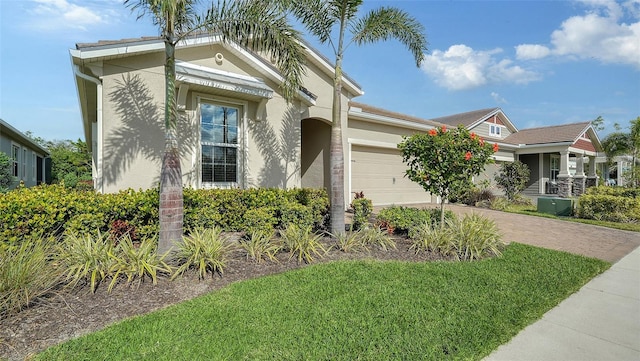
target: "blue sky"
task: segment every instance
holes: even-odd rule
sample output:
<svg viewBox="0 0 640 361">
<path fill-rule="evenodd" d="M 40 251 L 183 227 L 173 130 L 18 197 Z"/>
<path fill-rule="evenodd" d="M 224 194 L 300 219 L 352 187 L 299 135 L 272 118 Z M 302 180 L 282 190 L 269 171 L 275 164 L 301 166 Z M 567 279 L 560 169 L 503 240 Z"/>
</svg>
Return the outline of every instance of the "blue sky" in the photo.
<svg viewBox="0 0 640 361">
<path fill-rule="evenodd" d="M 599 133 L 601 138 L 611 131 L 615 122 L 625 125 L 640 115 L 640 1 L 455 1 L 405 0 L 387 1 L 365 0 L 362 10 L 391 5 L 404 9 L 424 25 L 429 43 L 429 51 L 423 65 L 418 68 L 407 50 L 398 43 L 391 41 L 358 47 L 348 47 L 343 68 L 366 92 L 354 100 L 389 110 L 425 118 L 433 118 L 482 108 L 501 107 L 518 129 L 591 120 L 602 115 L 607 129 Z M 70 64 L 69 51 L 77 43 L 157 35 L 158 31 L 147 17 L 139 20 L 118 0 L 0 0 L 0 117 L 22 131 L 29 131 L 46 139 L 77 139 L 83 136 L 77 97 Z M 327 48 L 309 39 L 324 54 L 333 59 Z"/>
</svg>

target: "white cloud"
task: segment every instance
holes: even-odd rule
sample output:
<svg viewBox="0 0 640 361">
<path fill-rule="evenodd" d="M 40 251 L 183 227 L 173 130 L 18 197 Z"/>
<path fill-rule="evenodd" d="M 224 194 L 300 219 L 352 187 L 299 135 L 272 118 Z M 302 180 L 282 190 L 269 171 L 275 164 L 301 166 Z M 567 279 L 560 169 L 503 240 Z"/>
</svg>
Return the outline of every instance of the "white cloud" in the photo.
<svg viewBox="0 0 640 361">
<path fill-rule="evenodd" d="M 28 27 L 36 30 L 47 31 L 65 29 L 86 30 L 88 26 L 106 23 L 109 11 L 105 11 L 101 13 L 86 6 L 82 6 L 67 0 L 35 0 L 36 6 L 30 11 L 33 16 L 27 23 Z"/>
<path fill-rule="evenodd" d="M 495 92 L 491 92 L 491 96 L 494 100 L 496 103 L 500 104 L 504 104 L 508 103 L 505 98 L 503 98 L 500 94 Z"/>
<path fill-rule="evenodd" d="M 538 75 L 513 64 L 511 60 L 506 59 L 498 60 L 497 55 L 502 53 L 502 49 L 495 49 L 487 51 L 477 51 L 466 45 L 460 44 L 451 46 L 447 51 L 434 50 L 432 54 L 426 56 L 422 69 L 428 75 L 439 85 L 451 90 L 460 90 L 469 89 L 492 83 L 526 83 L 539 79 Z"/>
<path fill-rule="evenodd" d="M 605 63 L 628 64 L 640 69 L 640 1 L 636 0 L 627 1 L 621 4 L 611 0 L 598 0 L 594 1 L 581 1 L 590 8 L 584 15 L 570 17 L 562 23 L 559 29 L 553 31 L 550 38 L 551 46 L 524 44 L 516 47 L 518 59 L 535 59 L 543 57 L 545 50 L 550 48 L 550 52 L 546 54 L 581 59 L 593 58 Z M 624 22 L 625 16 L 627 14 L 627 22 Z"/>
<path fill-rule="evenodd" d="M 538 59 L 543 58 L 549 55 L 552 51 L 547 47 L 542 45 L 532 44 L 524 44 L 516 46 L 516 58 L 521 60 Z"/>
</svg>

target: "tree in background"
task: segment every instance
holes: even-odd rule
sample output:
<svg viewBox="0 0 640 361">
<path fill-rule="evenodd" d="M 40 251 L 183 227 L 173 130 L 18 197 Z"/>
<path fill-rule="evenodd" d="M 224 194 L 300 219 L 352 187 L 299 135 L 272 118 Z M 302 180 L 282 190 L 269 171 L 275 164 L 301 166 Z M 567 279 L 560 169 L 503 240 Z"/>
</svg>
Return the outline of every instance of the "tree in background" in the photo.
<svg viewBox="0 0 640 361">
<path fill-rule="evenodd" d="M 640 116 L 633 120 L 630 121 L 629 132 L 623 132 L 618 124 L 616 124 L 616 132 L 610 133 L 602 142 L 603 147 L 609 161 L 611 162 L 614 157 L 619 156 L 631 156 L 631 168 L 625 176 L 628 177 L 630 187 L 640 187 L 640 167 L 636 164 L 640 158 Z"/>
<path fill-rule="evenodd" d="M 50 153 L 51 163 L 51 183 L 60 183 L 64 182 L 65 186 L 72 188 L 76 188 L 79 182 L 88 182 L 92 180 L 92 158 L 86 143 L 79 139 L 77 141 L 69 140 L 46 140 L 42 137 L 36 136 L 30 131 L 26 131 L 25 135 L 45 149 Z"/>
<path fill-rule="evenodd" d="M 164 74 L 165 78 L 165 146 L 160 177 L 160 231 L 158 252 L 163 253 L 171 250 L 176 242 L 182 241 L 183 231 L 183 201 L 182 174 L 177 136 L 177 124 L 175 51 L 178 43 L 191 35 L 205 31 L 212 35 L 220 36 L 224 42 L 233 42 L 261 53 L 273 59 L 284 80 L 282 88 L 284 97 L 288 100 L 292 99 L 298 91 L 303 73 L 304 55 L 298 32 L 291 27 L 282 8 L 274 1 L 258 0 L 214 1 L 204 14 L 199 14 L 197 7 L 197 0 L 125 0 L 125 5 L 138 12 L 138 18 L 149 15 L 159 30 L 165 46 Z"/>
<path fill-rule="evenodd" d="M 395 38 L 408 48 L 413 55 L 418 67 L 422 63 L 427 46 L 424 28 L 417 20 L 402 10 L 391 7 L 381 7 L 359 17 L 357 15 L 363 0 L 281 0 L 288 4 L 293 13 L 313 36 L 317 37 L 321 43 L 329 43 L 335 55 L 333 86 L 332 122 L 330 146 L 330 179 L 331 233 L 337 235 L 345 232 L 344 213 L 345 202 L 344 185 L 344 156 L 342 128 L 347 119 L 342 119 L 341 104 L 343 71 L 342 64 L 345 51 L 351 44 L 362 45 Z M 347 28 L 350 32 L 351 40 L 345 39 Z"/>
<path fill-rule="evenodd" d="M 12 162 L 9 156 L 3 152 L 0 152 L 0 193 L 6 192 L 11 185 L 13 183 L 14 179 L 12 171 Z"/>
<path fill-rule="evenodd" d="M 405 174 L 411 180 L 419 184 L 426 191 L 441 198 L 440 209 L 441 216 L 440 225 L 444 227 L 444 204 L 452 194 L 459 194 L 465 189 L 472 187 L 472 177 L 481 173 L 487 164 L 493 161 L 490 157 L 498 150 L 498 144 L 488 144 L 480 137 L 461 126 L 449 131 L 443 126 L 437 129 L 432 129 L 427 133 L 417 133 L 409 137 L 405 137 L 398 147 L 402 153 L 404 161 L 409 167 Z"/>
<path fill-rule="evenodd" d="M 495 180 L 498 186 L 503 189 L 508 200 L 513 201 L 515 196 L 526 188 L 526 184 L 529 180 L 530 175 L 530 171 L 527 165 L 517 160 L 513 162 L 506 162 L 502 164 L 498 173 L 495 177 Z"/>
<path fill-rule="evenodd" d="M 79 139 L 77 141 L 67 140 L 48 142 L 46 148 L 50 154 L 52 166 L 51 170 L 53 183 L 60 183 L 64 182 L 65 186 L 73 188 L 77 187 L 79 182 L 86 182 L 92 180 L 92 170 L 91 166 L 92 162 L 91 155 L 88 150 L 86 143 Z"/>
</svg>

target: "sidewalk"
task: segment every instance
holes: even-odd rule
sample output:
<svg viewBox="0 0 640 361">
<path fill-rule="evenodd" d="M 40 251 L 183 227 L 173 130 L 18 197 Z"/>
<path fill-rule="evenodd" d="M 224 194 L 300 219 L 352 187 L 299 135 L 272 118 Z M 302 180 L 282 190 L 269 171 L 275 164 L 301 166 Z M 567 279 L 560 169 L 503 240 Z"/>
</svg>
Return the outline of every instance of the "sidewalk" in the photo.
<svg viewBox="0 0 640 361">
<path fill-rule="evenodd" d="M 588 283 L 581 289 L 544 315 L 542 319 L 524 329 L 508 343 L 501 346 L 484 360 L 489 361 L 507 360 L 511 361 L 528 360 L 640 360 L 640 247 L 636 249 L 616 263 L 608 270 Z"/>
</svg>

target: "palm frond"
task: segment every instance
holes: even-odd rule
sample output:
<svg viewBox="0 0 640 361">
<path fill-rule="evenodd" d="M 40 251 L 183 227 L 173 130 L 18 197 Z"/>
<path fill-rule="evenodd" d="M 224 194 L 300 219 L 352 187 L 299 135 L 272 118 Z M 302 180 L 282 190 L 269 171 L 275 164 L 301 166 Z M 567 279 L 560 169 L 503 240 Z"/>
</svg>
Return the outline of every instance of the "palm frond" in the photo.
<svg viewBox="0 0 640 361">
<path fill-rule="evenodd" d="M 388 40 L 393 38 L 399 41 L 409 49 L 413 55 L 416 61 L 416 65 L 420 66 L 424 58 L 424 55 L 427 50 L 427 42 L 423 25 L 403 10 L 389 7 L 382 7 L 371 11 L 363 17 L 358 20 L 351 28 L 353 36 L 353 42 L 359 45 L 376 42 L 382 40 Z"/>
</svg>

